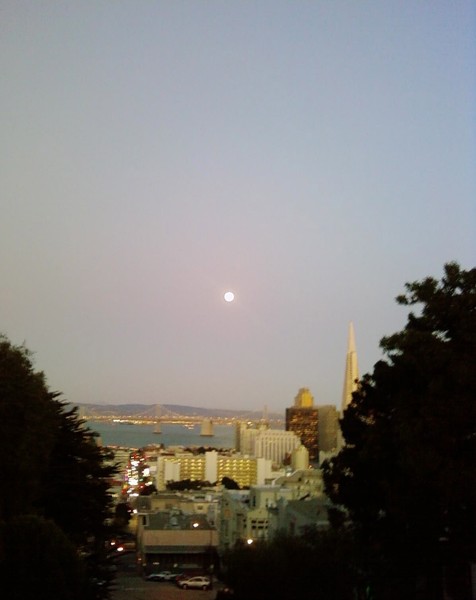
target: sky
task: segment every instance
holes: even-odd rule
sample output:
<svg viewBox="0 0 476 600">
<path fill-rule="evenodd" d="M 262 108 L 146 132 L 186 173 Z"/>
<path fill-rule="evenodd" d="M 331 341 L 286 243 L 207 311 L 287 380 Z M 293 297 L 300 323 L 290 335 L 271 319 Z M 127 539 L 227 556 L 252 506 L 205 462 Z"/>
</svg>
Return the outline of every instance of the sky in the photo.
<svg viewBox="0 0 476 600">
<path fill-rule="evenodd" d="M 360 375 L 371 372 L 382 355 L 380 339 L 404 328 L 410 309 L 395 302 L 407 282 L 442 276 L 445 263 L 456 260 L 464 270 L 476 266 L 476 4 L 469 0 L 313 0 L 205 0 L 58 1 L 0 0 L 0 331 L 15 344 L 24 344 L 33 354 L 35 370 L 44 371 L 48 386 L 69 402 L 109 404 L 178 404 L 208 408 L 256 410 L 284 413 L 302 387 L 310 388 L 315 405 L 341 405 L 349 326 L 353 322 Z M 236 294 L 233 302 L 223 301 L 228 289 Z"/>
</svg>

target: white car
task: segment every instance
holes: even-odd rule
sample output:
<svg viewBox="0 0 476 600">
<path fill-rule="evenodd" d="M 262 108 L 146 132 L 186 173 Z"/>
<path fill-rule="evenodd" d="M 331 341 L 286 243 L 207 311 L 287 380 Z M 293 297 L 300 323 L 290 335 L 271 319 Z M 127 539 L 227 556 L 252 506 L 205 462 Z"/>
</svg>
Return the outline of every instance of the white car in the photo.
<svg viewBox="0 0 476 600">
<path fill-rule="evenodd" d="M 161 571 L 157 573 L 151 573 L 144 578 L 149 581 L 175 581 L 180 575 L 180 573 L 164 570 L 166 571 Z"/>
<path fill-rule="evenodd" d="M 177 585 L 182 589 L 197 589 L 208 590 L 211 586 L 211 582 L 209 576 L 194 576 L 190 577 L 181 578 L 177 581 Z"/>
</svg>

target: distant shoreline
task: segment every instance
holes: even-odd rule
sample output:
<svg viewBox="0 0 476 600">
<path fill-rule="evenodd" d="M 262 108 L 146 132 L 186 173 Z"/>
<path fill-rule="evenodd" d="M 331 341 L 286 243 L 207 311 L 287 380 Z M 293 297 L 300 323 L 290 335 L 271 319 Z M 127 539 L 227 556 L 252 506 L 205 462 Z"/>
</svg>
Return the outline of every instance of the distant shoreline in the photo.
<svg viewBox="0 0 476 600">
<path fill-rule="evenodd" d="M 178 424 L 182 425 L 193 424 L 202 424 L 203 417 L 188 416 L 180 417 L 162 417 L 158 419 L 143 417 L 145 418 L 135 417 L 128 417 L 108 415 L 92 415 L 84 414 L 80 416 L 84 421 L 97 422 L 105 422 L 138 425 L 154 425 L 158 423 L 165 424 Z M 265 423 L 263 420 L 254 420 L 248 419 L 245 421 L 236 418 L 216 417 L 208 418 L 215 424 L 220 425 L 234 425 L 243 422 L 258 424 Z M 281 419 L 265 421 L 271 427 L 281 425 L 285 422 Z"/>
<path fill-rule="evenodd" d="M 112 418 L 121 418 L 133 420 L 155 420 L 159 415 L 161 419 L 178 419 L 183 418 L 199 420 L 206 417 L 216 421 L 241 422 L 249 421 L 256 422 L 275 422 L 284 420 L 284 413 L 269 412 L 265 410 L 259 411 L 199 408 L 185 405 L 165 404 L 113 404 L 108 405 L 92 403 L 75 403 L 82 418 L 87 414 L 89 418 L 107 417 Z"/>
</svg>

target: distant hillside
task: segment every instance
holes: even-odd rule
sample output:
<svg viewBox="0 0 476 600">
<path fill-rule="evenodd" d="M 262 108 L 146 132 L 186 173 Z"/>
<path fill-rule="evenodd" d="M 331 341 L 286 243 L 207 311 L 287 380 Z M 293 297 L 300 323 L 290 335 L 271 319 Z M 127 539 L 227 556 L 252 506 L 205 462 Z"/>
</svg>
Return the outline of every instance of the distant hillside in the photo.
<svg viewBox="0 0 476 600">
<path fill-rule="evenodd" d="M 263 411 L 245 411 L 221 409 L 211 409 L 171 404 L 161 404 L 161 415 L 165 417 L 173 415 L 193 416 L 204 417 L 237 418 L 255 420 L 259 420 L 263 418 Z M 132 417 L 153 417 L 156 413 L 156 405 L 144 404 L 122 404 L 110 405 L 83 403 L 78 403 L 77 405 L 81 413 L 85 413 L 89 416 L 95 415 L 105 417 L 109 416 Z M 271 420 L 279 420 L 284 418 L 284 414 L 268 412 L 267 418 Z"/>
</svg>

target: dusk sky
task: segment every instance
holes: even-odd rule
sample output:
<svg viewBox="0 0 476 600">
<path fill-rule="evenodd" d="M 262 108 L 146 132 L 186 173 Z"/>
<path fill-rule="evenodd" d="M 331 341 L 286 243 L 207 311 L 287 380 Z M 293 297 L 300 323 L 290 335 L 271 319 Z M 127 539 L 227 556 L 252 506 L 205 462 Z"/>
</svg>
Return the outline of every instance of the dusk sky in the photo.
<svg viewBox="0 0 476 600">
<path fill-rule="evenodd" d="M 34 354 L 35 368 L 45 373 L 49 387 L 73 403 L 156 403 L 285 413 L 301 387 L 309 387 L 317 405 L 341 403 L 349 323 L 353 321 L 360 374 L 370 372 L 382 355 L 380 339 L 404 328 L 409 310 L 394 302 L 406 283 L 432 276 L 440 280 L 445 262 L 455 261 L 468 270 L 476 263 L 476 3 L 469 0 L 292 0 L 46 1 L 0 0 L 0 278 L 0 331 L 15 344 L 25 344 Z M 233 303 L 223 300 L 227 289 L 236 294 Z"/>
</svg>

